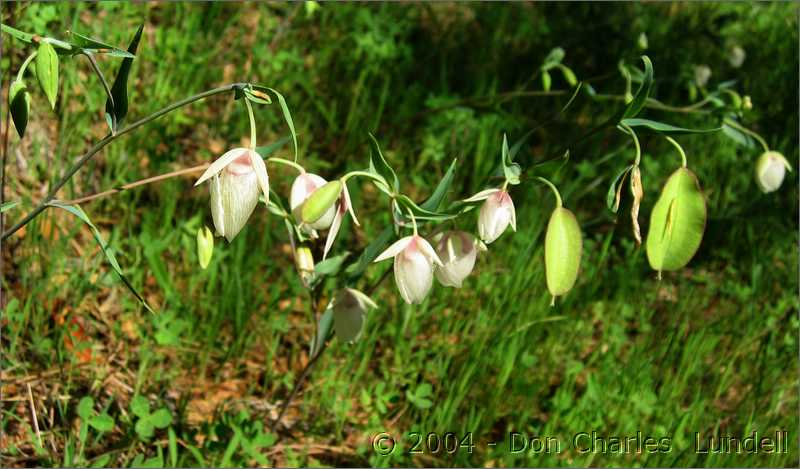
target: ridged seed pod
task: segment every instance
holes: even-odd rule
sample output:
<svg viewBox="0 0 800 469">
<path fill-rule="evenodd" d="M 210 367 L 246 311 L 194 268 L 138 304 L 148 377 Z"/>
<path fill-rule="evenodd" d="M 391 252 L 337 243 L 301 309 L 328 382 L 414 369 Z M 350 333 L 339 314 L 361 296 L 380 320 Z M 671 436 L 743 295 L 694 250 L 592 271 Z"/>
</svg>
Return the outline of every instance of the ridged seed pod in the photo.
<svg viewBox="0 0 800 469">
<path fill-rule="evenodd" d="M 340 180 L 335 180 L 327 183 L 313 192 L 303 204 L 301 208 L 301 219 L 303 223 L 310 224 L 316 222 L 326 214 L 334 205 L 337 201 L 342 191 L 342 184 Z"/>
<path fill-rule="evenodd" d="M 582 237 L 579 225 L 573 213 L 567 209 L 560 206 L 555 208 L 548 223 L 545 240 L 545 263 L 547 287 L 553 297 L 564 295 L 574 286 L 578 273 L 582 251 Z"/>
<path fill-rule="evenodd" d="M 651 267 L 659 272 L 676 270 L 681 268 L 689 262 L 699 248 L 704 232 L 707 215 L 707 208 L 697 178 L 693 172 L 684 167 L 675 171 L 668 179 L 652 211 L 646 243 L 647 256 Z"/>
</svg>

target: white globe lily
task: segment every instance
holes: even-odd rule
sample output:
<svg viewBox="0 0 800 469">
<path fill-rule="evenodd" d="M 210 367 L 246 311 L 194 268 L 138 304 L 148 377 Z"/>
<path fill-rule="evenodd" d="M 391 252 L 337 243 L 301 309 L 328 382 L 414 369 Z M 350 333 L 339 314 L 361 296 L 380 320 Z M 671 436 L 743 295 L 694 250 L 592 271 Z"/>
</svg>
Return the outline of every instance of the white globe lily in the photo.
<svg viewBox="0 0 800 469">
<path fill-rule="evenodd" d="M 478 249 L 485 250 L 485 246 L 471 234 L 461 231 L 450 231 L 436 235 L 433 239 L 436 252 L 443 264 L 435 268 L 435 275 L 441 284 L 452 287 L 461 288 L 463 281 L 473 270 L 475 263 Z"/>
<path fill-rule="evenodd" d="M 210 179 L 211 209 L 214 223 L 217 234 L 224 237 L 231 242 L 244 226 L 257 205 L 260 190 L 267 201 L 269 194 L 269 182 L 265 163 L 259 154 L 252 149 L 244 148 L 236 148 L 227 152 L 211 164 L 194 185 L 196 186 Z"/>
<path fill-rule="evenodd" d="M 290 200 L 290 208 L 295 215 L 295 217 L 300 223 L 299 217 L 295 211 L 318 189 L 325 185 L 328 182 L 323 178 L 315 174 L 309 173 L 302 173 L 296 178 L 291 187 Z M 335 216 L 336 211 L 335 207 L 330 207 L 320 219 L 315 222 L 308 225 L 311 229 L 318 230 L 328 229 L 331 225 Z"/>
<path fill-rule="evenodd" d="M 379 262 L 394 257 L 394 268 L 395 280 L 401 295 L 408 304 L 417 304 L 422 302 L 432 287 L 434 265 L 442 266 L 441 261 L 432 247 L 425 239 L 416 234 L 398 240 L 377 257 L 374 262 Z"/>
<path fill-rule="evenodd" d="M 762 154 L 757 161 L 755 171 L 757 186 L 765 193 L 775 192 L 781 186 L 784 179 L 786 170 L 791 171 L 791 166 L 784 156 L 780 153 L 774 151 L 770 151 Z"/>
<path fill-rule="evenodd" d="M 335 207 L 335 214 L 329 230 L 324 249 L 323 256 L 324 261 L 337 235 L 343 220 L 346 213 L 349 212 L 356 226 L 360 226 L 359 222 L 355 215 L 347 187 L 346 183 L 343 183 L 342 188 L 342 193 Z"/>
<path fill-rule="evenodd" d="M 478 230 L 480 238 L 487 244 L 489 244 L 496 240 L 507 228 L 510 225 L 513 231 L 516 231 L 516 223 L 515 208 L 512 200 L 507 191 L 498 189 L 490 189 L 479 192 L 465 201 L 472 202 L 486 200 L 480 210 L 478 222 Z"/>
</svg>

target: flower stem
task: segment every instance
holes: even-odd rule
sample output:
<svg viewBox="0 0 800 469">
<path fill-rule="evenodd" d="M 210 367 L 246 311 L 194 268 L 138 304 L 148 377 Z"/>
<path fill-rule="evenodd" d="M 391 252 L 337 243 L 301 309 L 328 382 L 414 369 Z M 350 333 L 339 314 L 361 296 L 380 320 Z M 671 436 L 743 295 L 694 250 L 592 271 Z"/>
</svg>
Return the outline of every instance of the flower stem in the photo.
<svg viewBox="0 0 800 469">
<path fill-rule="evenodd" d="M 294 168 L 301 173 L 305 173 L 305 169 L 302 166 L 295 162 L 280 158 L 276 157 L 271 157 L 266 159 L 267 163 L 279 164 L 289 166 Z"/>
<path fill-rule="evenodd" d="M 627 124 L 621 123 L 620 126 L 622 129 L 632 137 L 635 147 L 636 155 L 634 164 L 638 166 L 640 162 L 641 156 L 641 147 L 637 136 L 634 130 L 629 126 Z"/>
<path fill-rule="evenodd" d="M 687 159 L 684 151 L 680 144 L 675 140 L 671 137 L 667 135 L 664 135 L 665 139 L 671 143 L 679 151 L 682 161 L 682 167 L 687 167 Z"/>
<path fill-rule="evenodd" d="M 245 95 L 243 99 L 247 108 L 250 125 L 250 146 L 251 150 L 255 150 L 256 146 L 256 127 L 254 115 L 251 103 L 250 102 Z"/>
<path fill-rule="evenodd" d="M 757 133 L 743 126 L 737 122 L 729 118 L 723 119 L 723 123 L 735 128 L 740 131 L 745 133 L 749 135 L 758 141 L 762 146 L 765 152 L 769 152 L 770 150 L 765 140 Z"/>
<path fill-rule="evenodd" d="M 562 200 L 559 192 L 555 185 L 553 184 L 548 180 L 542 177 L 537 176 L 536 179 L 550 187 L 550 188 L 553 192 L 556 198 L 557 209 L 558 208 L 562 207 Z"/>
<path fill-rule="evenodd" d="M 45 198 L 29 213 L 21 220 L 2 234 L 2 240 L 6 239 L 23 227 L 40 214 L 55 197 L 58 191 L 95 155 L 106 146 L 119 138 L 148 123 L 157 119 L 162 116 L 194 102 L 214 95 L 229 92 L 242 87 L 246 83 L 234 83 L 199 93 L 172 104 L 145 117 L 129 125 L 115 134 L 109 134 L 99 141 L 70 168 L 52 188 Z"/>
<path fill-rule="evenodd" d="M 38 51 L 34 51 L 31 55 L 28 56 L 21 66 L 17 74 L 16 79 L 18 81 L 22 80 L 22 79 L 27 68 L 30 62 L 38 55 Z"/>
</svg>

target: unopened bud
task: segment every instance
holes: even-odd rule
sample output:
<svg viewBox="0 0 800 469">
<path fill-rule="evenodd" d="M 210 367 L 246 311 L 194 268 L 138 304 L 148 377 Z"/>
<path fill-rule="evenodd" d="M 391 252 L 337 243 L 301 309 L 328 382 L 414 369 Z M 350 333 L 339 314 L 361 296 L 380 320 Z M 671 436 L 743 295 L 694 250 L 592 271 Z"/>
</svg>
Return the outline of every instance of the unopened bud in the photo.
<svg viewBox="0 0 800 469">
<path fill-rule="evenodd" d="M 342 189 L 342 184 L 340 180 L 335 180 L 325 184 L 310 195 L 303 204 L 301 210 L 301 219 L 303 223 L 311 224 L 321 219 L 334 205 L 340 196 Z"/>
<path fill-rule="evenodd" d="M 197 234 L 197 248 L 199 263 L 202 269 L 207 269 L 213 254 L 214 246 L 213 234 L 207 226 L 198 229 Z"/>
<path fill-rule="evenodd" d="M 768 193 L 776 191 L 781 185 L 784 179 L 786 170 L 791 171 L 791 166 L 784 156 L 780 153 L 774 151 L 770 151 L 762 154 L 757 161 L 755 169 L 756 183 L 763 193 Z"/>
<path fill-rule="evenodd" d="M 307 288 L 313 279 L 315 270 L 315 265 L 313 255 L 309 247 L 307 246 L 299 246 L 295 252 L 295 259 L 296 267 L 301 278 L 301 279 Z"/>
</svg>

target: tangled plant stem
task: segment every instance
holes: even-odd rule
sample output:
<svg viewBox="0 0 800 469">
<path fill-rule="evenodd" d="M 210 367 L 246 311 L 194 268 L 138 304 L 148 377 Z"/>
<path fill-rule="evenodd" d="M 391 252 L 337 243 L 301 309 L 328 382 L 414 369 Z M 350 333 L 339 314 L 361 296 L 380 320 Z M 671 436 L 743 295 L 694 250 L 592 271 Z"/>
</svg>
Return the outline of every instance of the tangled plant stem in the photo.
<svg viewBox="0 0 800 469">
<path fill-rule="evenodd" d="M 39 215 L 55 197 L 58 191 L 95 155 L 106 146 L 119 138 L 148 123 L 189 104 L 214 95 L 233 91 L 247 85 L 246 83 L 233 83 L 194 95 L 172 104 L 141 119 L 120 130 L 115 134 L 109 134 L 97 143 L 75 163 L 53 187 L 45 198 L 30 212 L 21 220 L 3 233 L 1 239 L 5 240 Z"/>
</svg>

